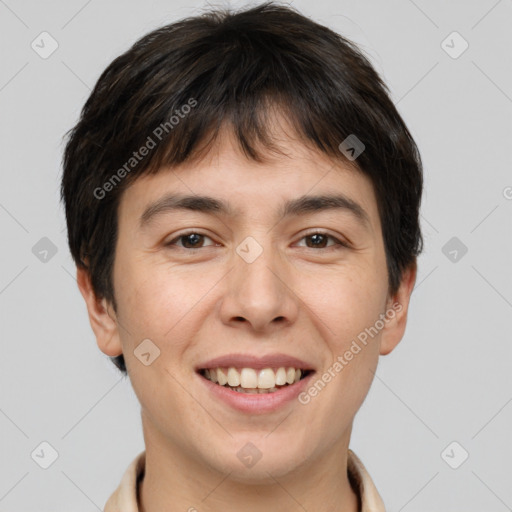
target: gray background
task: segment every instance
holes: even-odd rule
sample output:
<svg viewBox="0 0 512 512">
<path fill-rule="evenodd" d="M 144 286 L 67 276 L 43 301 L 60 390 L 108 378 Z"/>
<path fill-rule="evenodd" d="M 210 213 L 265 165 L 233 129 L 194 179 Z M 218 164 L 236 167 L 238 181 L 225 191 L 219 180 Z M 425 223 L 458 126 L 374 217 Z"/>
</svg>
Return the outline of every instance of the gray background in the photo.
<svg viewBox="0 0 512 512">
<path fill-rule="evenodd" d="M 511 148 L 512 80 L 512 1 L 337 1 L 293 1 L 297 9 L 359 43 L 391 88 L 392 97 L 419 145 L 425 166 L 425 192 L 422 215 L 425 243 L 405 337 L 394 353 L 382 358 L 373 386 L 355 422 L 351 447 L 364 462 L 390 511 L 512 511 L 511 460 L 512 395 L 510 321 L 512 310 L 512 187 Z M 0 277 L 1 348 L 0 377 L 0 511 L 100 511 L 131 460 L 144 448 L 137 400 L 130 385 L 97 348 L 74 277 L 75 269 L 67 249 L 64 217 L 58 195 L 63 135 L 74 123 L 94 83 L 110 61 L 150 29 L 199 12 L 207 3 L 178 1 L 46 1 L 0 0 L 0 43 L 2 50 L 0 73 L 0 227 L 2 235 Z M 45 471 L 30 456 L 46 440 L 58 453 L 58 459 Z M 60 46 L 45 60 L 30 45 L 46 30 Z M 470 45 L 457 59 L 450 56 L 463 48 L 461 40 L 449 35 L 456 30 Z M 44 236 L 51 240 L 58 252 L 45 254 L 48 241 L 39 242 Z M 447 465 L 459 462 L 465 449 L 470 457 L 456 470 Z M 443 455 L 444 449 L 455 440 L 459 444 Z M 463 256 L 461 243 L 469 249 Z"/>
</svg>

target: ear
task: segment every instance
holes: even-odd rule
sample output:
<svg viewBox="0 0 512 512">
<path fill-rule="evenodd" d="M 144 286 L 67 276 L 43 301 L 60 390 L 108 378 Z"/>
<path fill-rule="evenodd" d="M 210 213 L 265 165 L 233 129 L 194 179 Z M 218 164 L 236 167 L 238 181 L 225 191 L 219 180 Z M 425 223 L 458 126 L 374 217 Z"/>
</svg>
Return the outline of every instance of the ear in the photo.
<svg viewBox="0 0 512 512">
<path fill-rule="evenodd" d="M 380 355 L 388 355 L 398 344 L 402 338 L 406 328 L 408 308 L 412 291 L 415 283 L 417 271 L 417 266 L 416 262 L 404 271 L 398 291 L 393 297 L 389 297 L 387 303 L 385 325 L 382 331 L 380 346 Z"/>
<path fill-rule="evenodd" d="M 115 313 L 111 304 L 105 298 L 99 299 L 94 292 L 88 270 L 84 268 L 77 267 L 77 282 L 81 293 L 86 303 L 89 318 L 92 329 L 96 337 L 97 344 L 101 351 L 107 355 L 112 356 L 117 356 L 122 354 L 122 350 Z"/>
</svg>

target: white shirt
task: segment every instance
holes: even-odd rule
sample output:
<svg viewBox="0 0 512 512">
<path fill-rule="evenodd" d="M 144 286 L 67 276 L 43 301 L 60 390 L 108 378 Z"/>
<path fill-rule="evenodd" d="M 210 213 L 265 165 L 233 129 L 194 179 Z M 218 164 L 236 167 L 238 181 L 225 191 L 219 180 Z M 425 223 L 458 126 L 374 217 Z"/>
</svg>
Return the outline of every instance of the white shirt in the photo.
<svg viewBox="0 0 512 512">
<path fill-rule="evenodd" d="M 105 504 L 104 512 L 139 512 L 138 500 L 139 484 L 144 475 L 145 467 L 145 451 L 143 451 L 131 462 L 124 474 L 118 487 Z M 385 508 L 382 500 L 371 478 L 362 463 L 352 450 L 348 449 L 347 465 L 349 478 L 355 489 L 361 501 L 361 508 L 359 512 L 385 512 Z"/>
</svg>

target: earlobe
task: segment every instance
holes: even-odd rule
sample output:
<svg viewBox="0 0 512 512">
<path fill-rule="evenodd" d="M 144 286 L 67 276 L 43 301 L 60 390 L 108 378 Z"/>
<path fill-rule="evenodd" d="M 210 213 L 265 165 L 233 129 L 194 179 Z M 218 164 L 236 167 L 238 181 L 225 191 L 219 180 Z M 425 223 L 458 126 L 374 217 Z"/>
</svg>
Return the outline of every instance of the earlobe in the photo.
<svg viewBox="0 0 512 512">
<path fill-rule="evenodd" d="M 98 346 L 103 353 L 112 357 L 122 354 L 122 346 L 120 340 L 115 314 L 109 302 L 104 298 L 98 298 L 93 289 L 89 273 L 86 268 L 79 267 L 77 270 L 77 282 L 81 293 L 86 303 L 90 324 L 93 331 L 96 337 Z"/>
<path fill-rule="evenodd" d="M 383 329 L 380 344 L 380 355 L 388 355 L 398 344 L 404 335 L 407 321 L 408 308 L 412 291 L 416 280 L 417 266 L 415 262 L 414 264 L 404 271 L 399 289 L 395 295 L 389 298 L 386 310 L 386 314 L 387 320 Z"/>
</svg>

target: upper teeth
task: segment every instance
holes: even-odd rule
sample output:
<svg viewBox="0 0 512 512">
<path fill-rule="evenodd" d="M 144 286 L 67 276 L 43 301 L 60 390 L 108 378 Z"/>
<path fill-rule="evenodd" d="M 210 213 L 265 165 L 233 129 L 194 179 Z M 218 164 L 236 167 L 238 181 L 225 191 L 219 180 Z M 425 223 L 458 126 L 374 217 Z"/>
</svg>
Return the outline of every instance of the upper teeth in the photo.
<svg viewBox="0 0 512 512">
<path fill-rule="evenodd" d="M 302 374 L 302 370 L 289 367 L 287 368 L 281 367 L 275 370 L 271 368 L 266 368 L 259 371 L 251 368 L 245 368 L 239 369 L 232 367 L 227 368 L 205 369 L 205 377 L 212 381 L 221 385 L 227 384 L 232 387 L 240 386 L 247 389 L 269 389 L 273 388 L 277 385 L 291 384 L 300 380 Z"/>
</svg>

